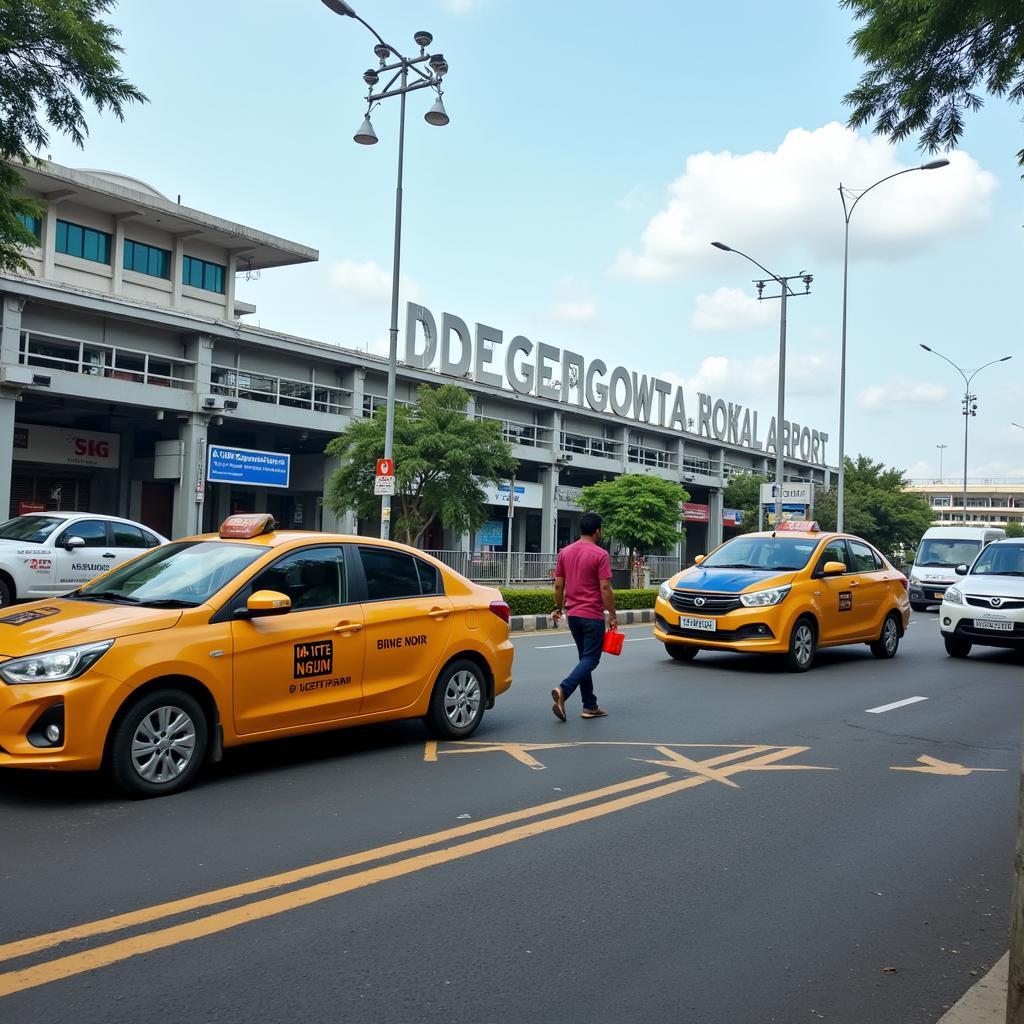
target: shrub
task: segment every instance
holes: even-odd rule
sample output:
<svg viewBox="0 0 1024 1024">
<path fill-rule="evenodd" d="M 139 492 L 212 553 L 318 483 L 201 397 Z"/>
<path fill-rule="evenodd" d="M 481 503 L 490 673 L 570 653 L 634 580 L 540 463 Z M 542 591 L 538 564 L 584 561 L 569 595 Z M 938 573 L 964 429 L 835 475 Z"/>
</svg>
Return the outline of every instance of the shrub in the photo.
<svg viewBox="0 0 1024 1024">
<path fill-rule="evenodd" d="M 509 605 L 512 615 L 549 615 L 555 608 L 554 593 L 552 589 L 501 589 L 502 596 Z M 653 608 L 657 594 L 657 589 L 641 589 L 637 590 L 614 590 L 616 607 L 620 611 Z"/>
</svg>

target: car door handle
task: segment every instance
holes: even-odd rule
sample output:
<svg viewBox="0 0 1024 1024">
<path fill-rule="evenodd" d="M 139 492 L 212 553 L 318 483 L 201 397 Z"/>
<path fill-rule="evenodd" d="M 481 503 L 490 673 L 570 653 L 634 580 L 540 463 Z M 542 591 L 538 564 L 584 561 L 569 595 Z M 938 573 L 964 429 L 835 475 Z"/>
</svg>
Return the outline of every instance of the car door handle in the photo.
<svg viewBox="0 0 1024 1024">
<path fill-rule="evenodd" d="M 433 608 L 428 612 L 428 616 L 439 621 L 444 619 L 451 614 L 450 610 L 442 608 Z"/>
<path fill-rule="evenodd" d="M 333 628 L 333 631 L 342 635 L 350 635 L 359 632 L 363 627 L 363 623 L 353 622 L 342 622 Z"/>
<path fill-rule="evenodd" d="M 851 580 L 848 584 L 849 587 L 856 587 L 860 585 L 860 582 L 856 580 Z"/>
<path fill-rule="evenodd" d="M 106 559 L 112 559 L 116 557 L 115 553 L 111 553 L 107 552 L 100 556 Z"/>
</svg>

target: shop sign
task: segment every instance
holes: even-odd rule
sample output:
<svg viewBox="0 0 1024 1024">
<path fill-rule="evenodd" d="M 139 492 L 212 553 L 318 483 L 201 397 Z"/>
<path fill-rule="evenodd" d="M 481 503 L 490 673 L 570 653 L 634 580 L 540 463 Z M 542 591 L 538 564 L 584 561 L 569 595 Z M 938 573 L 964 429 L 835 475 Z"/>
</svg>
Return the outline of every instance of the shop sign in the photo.
<svg viewBox="0 0 1024 1024">
<path fill-rule="evenodd" d="M 555 489 L 555 500 L 560 503 L 579 507 L 583 488 L 565 485 L 558 485 Z"/>
<path fill-rule="evenodd" d="M 542 488 L 539 483 L 517 481 L 515 485 L 514 498 L 514 508 L 533 508 L 538 509 L 543 507 L 543 497 Z M 485 504 L 497 506 L 508 507 L 510 503 L 510 482 L 503 482 L 497 486 L 490 484 L 484 484 L 485 496 L 484 500 Z"/>
<path fill-rule="evenodd" d="M 503 532 L 504 524 L 500 521 L 493 520 L 485 522 L 477 534 L 477 548 L 490 547 L 500 547 L 504 536 Z"/>
<path fill-rule="evenodd" d="M 781 498 L 784 504 L 797 504 L 808 506 L 812 504 L 813 498 L 813 484 L 805 482 L 787 482 L 782 484 L 782 491 Z M 763 483 L 760 487 L 760 500 L 763 505 L 774 504 L 777 496 L 776 491 L 776 485 L 771 483 Z"/>
<path fill-rule="evenodd" d="M 209 444 L 208 449 L 207 480 L 212 483 L 226 483 L 245 486 L 261 486 L 285 488 L 289 487 L 290 465 L 290 455 Z"/>
<path fill-rule="evenodd" d="M 743 510 L 735 509 L 723 509 L 723 525 L 729 527 L 738 527 L 743 525 L 744 517 Z"/>
<path fill-rule="evenodd" d="M 685 522 L 698 523 L 710 523 L 710 506 L 706 504 L 690 502 L 685 502 L 683 505 L 683 518 Z"/>
<path fill-rule="evenodd" d="M 120 437 L 116 434 L 43 426 L 16 424 L 14 429 L 13 448 L 13 459 L 19 461 L 107 469 L 118 469 Z"/>
<path fill-rule="evenodd" d="M 28 501 L 22 500 L 18 502 L 18 515 L 23 515 L 33 513 L 39 513 L 47 511 L 47 507 L 46 503 L 37 501 Z"/>
</svg>

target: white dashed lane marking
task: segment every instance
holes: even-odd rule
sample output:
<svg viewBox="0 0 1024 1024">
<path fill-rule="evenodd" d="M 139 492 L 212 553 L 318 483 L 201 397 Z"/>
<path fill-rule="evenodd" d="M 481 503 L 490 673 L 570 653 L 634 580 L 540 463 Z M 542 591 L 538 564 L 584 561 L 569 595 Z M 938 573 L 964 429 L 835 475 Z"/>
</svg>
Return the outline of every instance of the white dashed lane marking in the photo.
<svg viewBox="0 0 1024 1024">
<path fill-rule="evenodd" d="M 876 714 L 885 712 L 929 699 L 923 696 L 915 696 L 909 698 L 870 709 L 866 709 L 866 713 L 871 713 Z"/>
</svg>

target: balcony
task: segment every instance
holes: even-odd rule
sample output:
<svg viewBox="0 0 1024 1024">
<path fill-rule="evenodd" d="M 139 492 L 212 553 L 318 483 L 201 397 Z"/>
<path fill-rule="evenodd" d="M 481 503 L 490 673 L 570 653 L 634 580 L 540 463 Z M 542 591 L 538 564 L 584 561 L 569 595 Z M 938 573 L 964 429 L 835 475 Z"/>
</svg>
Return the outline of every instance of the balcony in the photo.
<svg viewBox="0 0 1024 1024">
<path fill-rule="evenodd" d="M 635 443 L 629 443 L 627 453 L 627 461 L 631 464 L 636 464 L 666 470 L 675 470 L 677 466 L 677 460 L 676 453 Z"/>
<path fill-rule="evenodd" d="M 603 459 L 621 460 L 622 441 L 616 439 L 586 435 L 563 431 L 560 434 L 560 450 L 566 453 L 585 455 Z"/>
<path fill-rule="evenodd" d="M 351 410 L 351 391 L 340 387 L 257 373 L 232 367 L 213 365 L 211 369 L 211 393 L 219 395 L 287 407 L 332 414 L 344 414 Z"/>
</svg>

